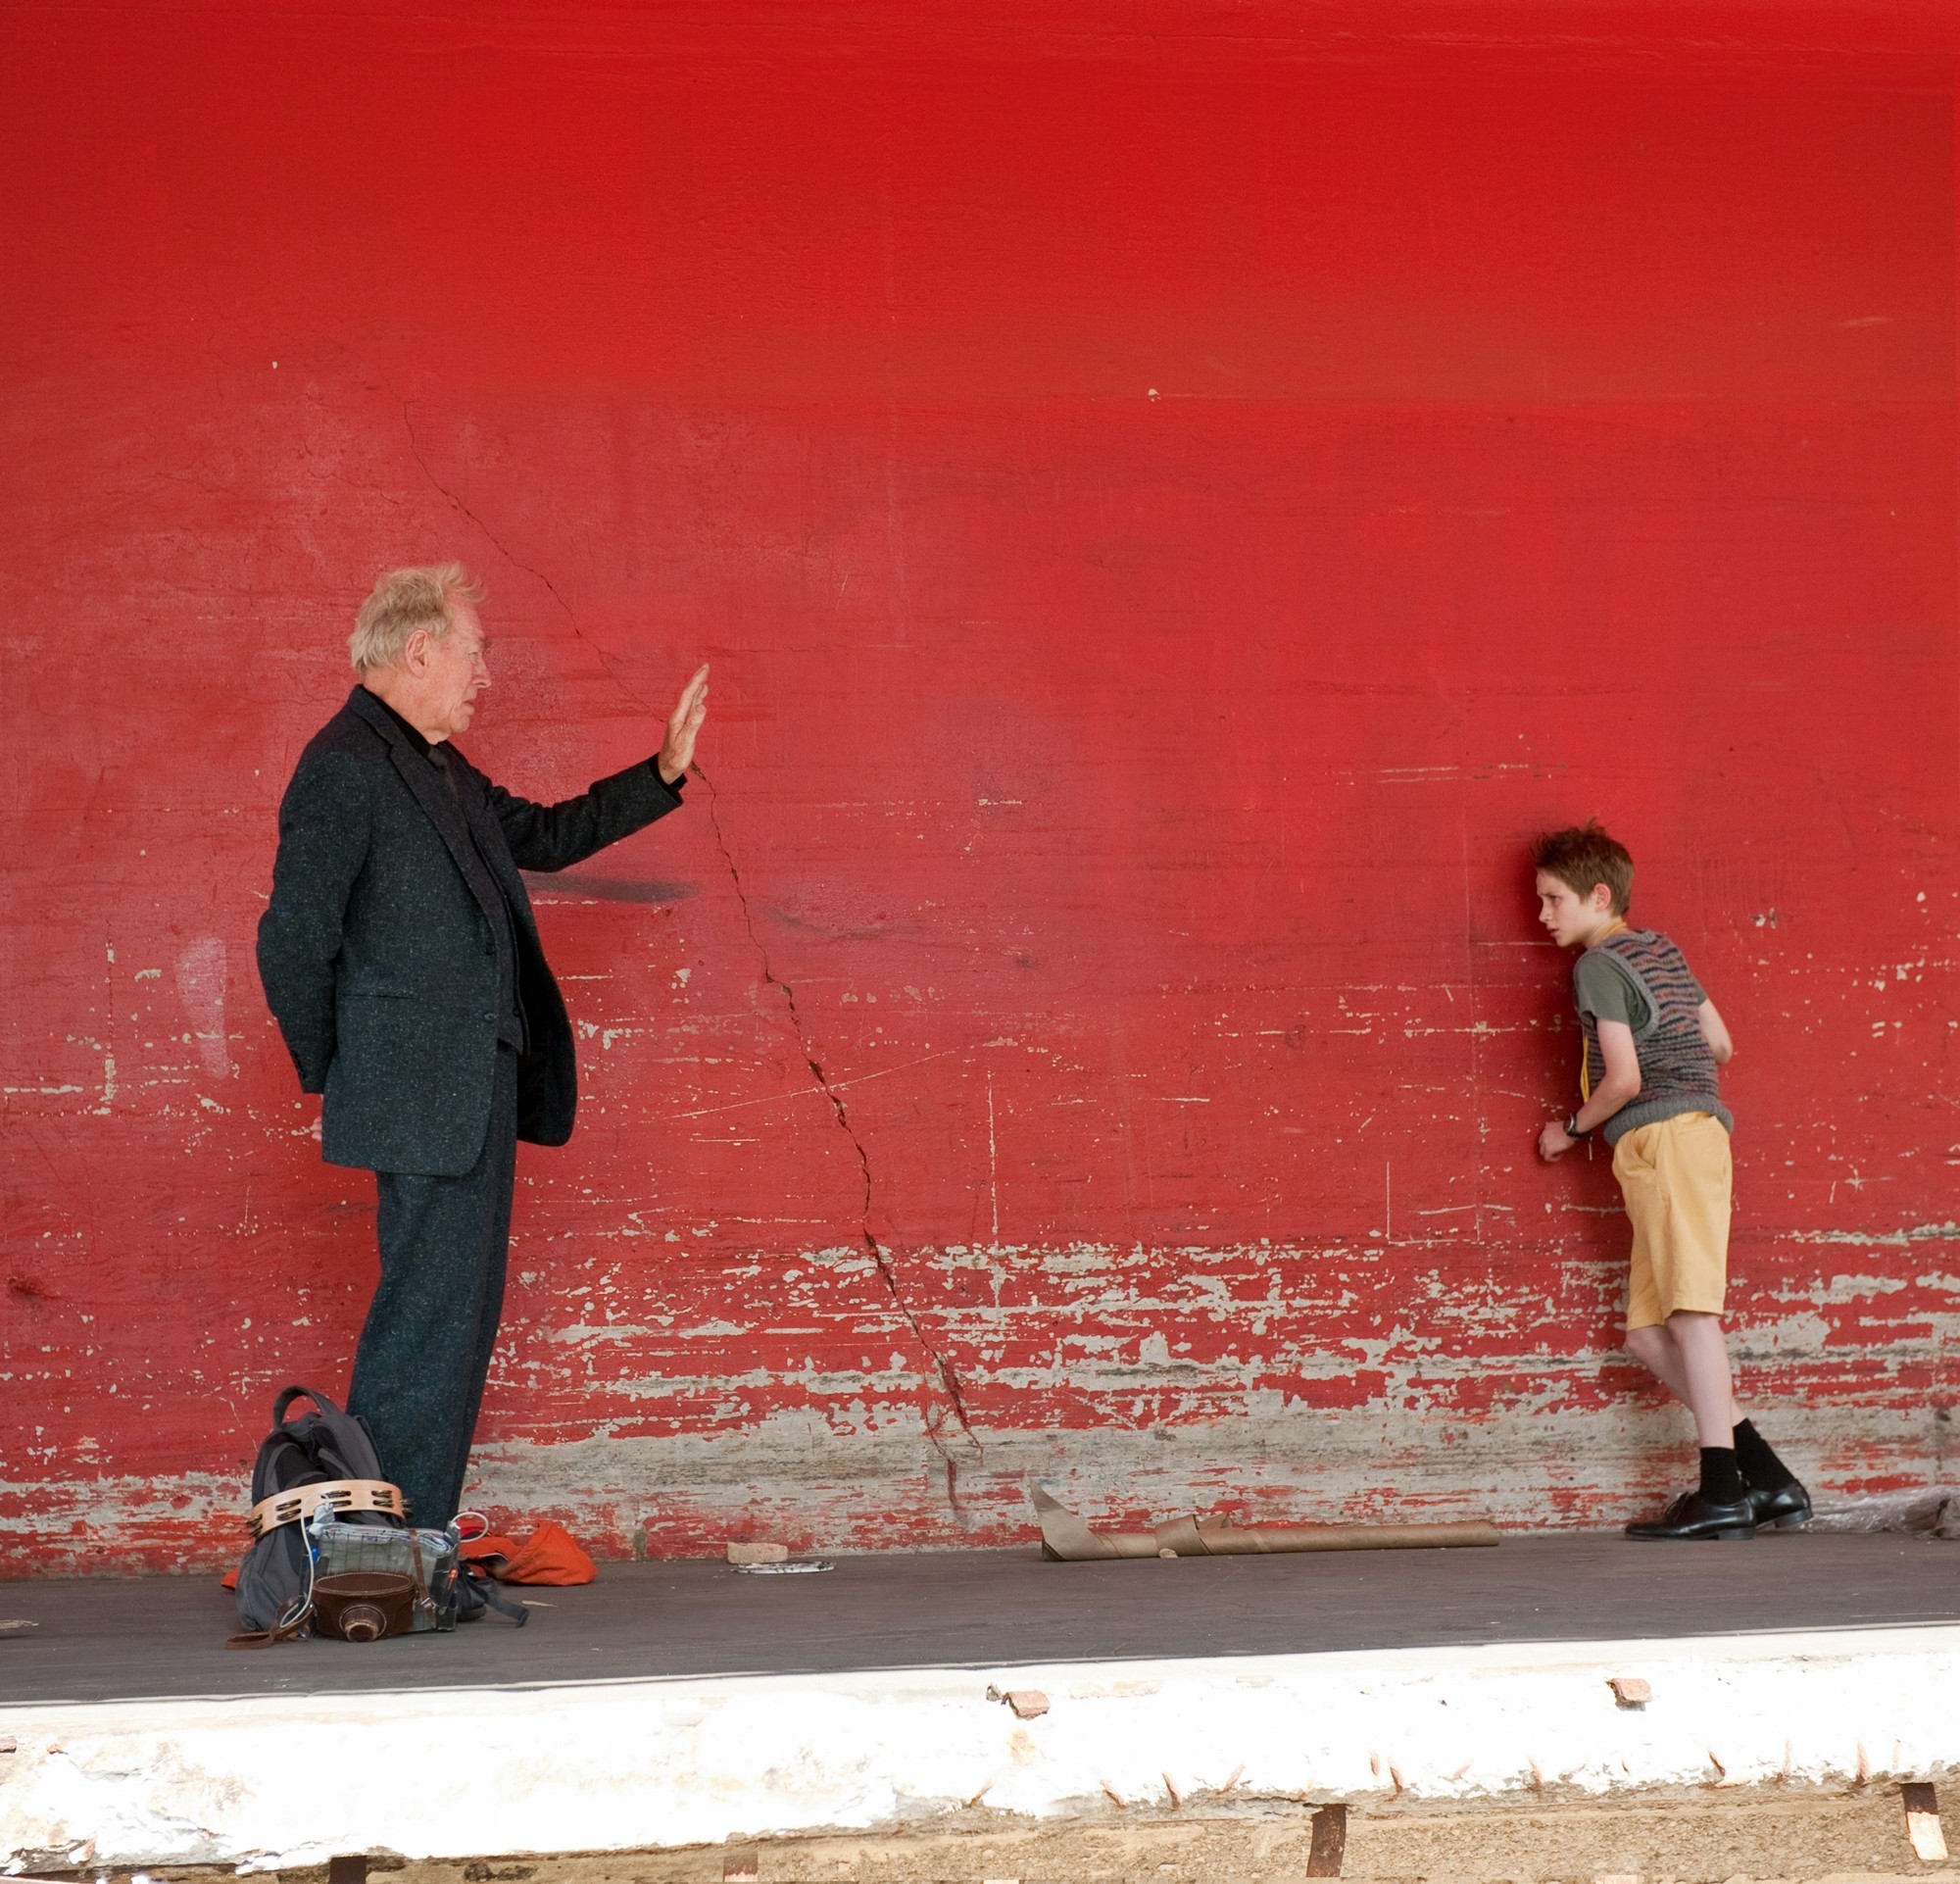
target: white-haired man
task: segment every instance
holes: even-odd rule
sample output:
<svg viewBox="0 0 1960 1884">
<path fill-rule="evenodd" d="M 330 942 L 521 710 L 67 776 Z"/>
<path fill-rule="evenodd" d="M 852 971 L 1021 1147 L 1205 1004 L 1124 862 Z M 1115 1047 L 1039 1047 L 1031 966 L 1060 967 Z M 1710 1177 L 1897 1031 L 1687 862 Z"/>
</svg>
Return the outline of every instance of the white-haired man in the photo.
<svg viewBox="0 0 1960 1884">
<path fill-rule="evenodd" d="M 319 1128 L 325 1161 L 376 1171 L 380 1281 L 360 1339 L 348 1403 L 370 1426 L 384 1470 L 406 1495 L 419 1523 L 441 1525 L 455 1514 L 501 1314 L 516 1140 L 562 1145 L 572 1130 L 576 1086 L 572 1029 L 541 948 L 520 870 L 561 870 L 675 809 L 707 707 L 706 665 L 685 685 L 657 755 L 558 805 L 536 805 L 490 782 L 455 747 L 490 678 L 476 588 L 458 565 L 386 573 L 361 608 L 349 647 L 360 685 L 305 750 L 281 803 L 272 892 L 257 936 L 261 980 L 306 1092 L 323 1095 Z"/>
</svg>

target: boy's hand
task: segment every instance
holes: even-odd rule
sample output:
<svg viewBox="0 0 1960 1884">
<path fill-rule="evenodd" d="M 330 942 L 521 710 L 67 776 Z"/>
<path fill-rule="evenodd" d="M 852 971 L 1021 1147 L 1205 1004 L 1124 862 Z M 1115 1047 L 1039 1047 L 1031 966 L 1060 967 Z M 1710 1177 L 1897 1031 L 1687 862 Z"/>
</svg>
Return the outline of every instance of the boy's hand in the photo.
<svg viewBox="0 0 1960 1884">
<path fill-rule="evenodd" d="M 1555 1162 L 1578 1143 L 1567 1134 L 1561 1120 L 1550 1120 L 1545 1123 L 1539 1136 L 1538 1145 L 1539 1154 L 1544 1161 L 1548 1163 Z"/>
</svg>

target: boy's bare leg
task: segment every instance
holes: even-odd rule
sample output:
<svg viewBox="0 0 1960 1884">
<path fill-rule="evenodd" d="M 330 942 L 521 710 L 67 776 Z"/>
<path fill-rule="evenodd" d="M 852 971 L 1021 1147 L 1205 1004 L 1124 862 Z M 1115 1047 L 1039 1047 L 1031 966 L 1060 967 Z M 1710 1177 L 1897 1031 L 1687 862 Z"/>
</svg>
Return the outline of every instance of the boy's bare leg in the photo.
<svg viewBox="0 0 1960 1884">
<path fill-rule="evenodd" d="M 1665 1386 L 1684 1405 L 1688 1404 L 1687 1376 L 1682 1366 L 1672 1334 L 1665 1324 L 1650 1324 L 1646 1326 L 1627 1330 L 1624 1344 L 1628 1352 Z"/>
<path fill-rule="evenodd" d="M 1738 1459 L 1733 1382 L 1719 1314 L 1677 1310 L 1663 1325 L 1628 1330 L 1627 1347 L 1688 1407 L 1695 1421 L 1700 1452 L 1698 1488 L 1676 1499 L 1658 1518 L 1629 1524 L 1627 1534 L 1635 1539 L 1749 1538 L 1759 1523 L 1751 1491 Z"/>
<path fill-rule="evenodd" d="M 1719 1315 L 1679 1311 L 1665 1323 L 1628 1330 L 1625 1343 L 1627 1350 L 1695 1414 L 1699 1445 L 1708 1446 L 1709 1427 L 1696 1404 L 1698 1395 L 1720 1407 L 1726 1390 L 1730 1421 L 1729 1438 L 1715 1443 L 1735 1446 L 1738 1466 L 1750 1486 L 1758 1521 L 1786 1528 L 1807 1522 L 1812 1512 L 1808 1491 L 1746 1419 L 1736 1401 Z"/>
<path fill-rule="evenodd" d="M 1687 1364 L 1674 1331 L 1674 1324 L 1688 1319 L 1715 1323 L 1717 1340 L 1721 1341 L 1719 1317 L 1679 1311 L 1668 1322 L 1627 1330 L 1625 1349 L 1663 1384 L 1683 1404 L 1693 1411 L 1695 1403 Z M 1730 1404 L 1730 1428 L 1740 1424 L 1744 1415 L 1734 1397 L 1732 1384 Z M 1702 1432 L 1701 1444 L 1709 1443 L 1697 1414 L 1697 1426 Z M 1722 1363 L 1727 1370 L 1726 1348 L 1724 1343 Z"/>
<path fill-rule="evenodd" d="M 1668 1382 L 1694 1416 L 1701 1448 L 1733 1449 L 1737 1414 L 1731 1370 L 1720 1316 L 1705 1313 L 1678 1311 L 1666 1322 L 1682 1383 Z"/>
</svg>

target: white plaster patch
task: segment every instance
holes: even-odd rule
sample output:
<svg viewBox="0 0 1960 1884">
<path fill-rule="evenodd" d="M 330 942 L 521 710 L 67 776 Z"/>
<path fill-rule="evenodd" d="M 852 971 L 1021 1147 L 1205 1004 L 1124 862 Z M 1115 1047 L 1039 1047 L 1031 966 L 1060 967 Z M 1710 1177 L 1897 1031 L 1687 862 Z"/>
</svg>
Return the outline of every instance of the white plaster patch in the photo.
<svg viewBox="0 0 1960 1884">
<path fill-rule="evenodd" d="M 1903 1277 L 1840 1273 L 1833 1275 L 1821 1289 L 1813 1292 L 1813 1299 L 1820 1304 L 1837 1304 L 1869 1299 L 1882 1295 L 1899 1293 L 1909 1286 Z"/>
<path fill-rule="evenodd" d="M 174 968 L 177 994 L 206 1070 L 215 1077 L 229 1077 L 233 1070 L 225 1033 L 225 1008 L 227 973 L 227 949 L 222 939 L 212 934 L 195 939 L 180 953 Z"/>
</svg>

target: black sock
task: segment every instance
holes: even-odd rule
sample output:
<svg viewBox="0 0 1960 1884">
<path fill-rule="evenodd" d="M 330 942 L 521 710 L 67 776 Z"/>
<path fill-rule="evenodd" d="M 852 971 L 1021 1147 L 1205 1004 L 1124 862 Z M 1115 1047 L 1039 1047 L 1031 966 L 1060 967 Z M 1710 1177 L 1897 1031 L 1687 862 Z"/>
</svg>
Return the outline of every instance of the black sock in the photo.
<svg viewBox="0 0 1960 1884">
<path fill-rule="evenodd" d="M 1734 1446 L 1738 1463 L 1750 1485 L 1766 1491 L 1778 1491 L 1795 1482 L 1795 1476 L 1748 1420 L 1744 1419 L 1734 1427 Z"/>
<path fill-rule="evenodd" d="M 1700 1452 L 1700 1492 L 1704 1499 L 1714 1503 L 1735 1504 L 1746 1498 L 1748 1489 L 1738 1463 L 1737 1452 L 1733 1449 L 1701 1447 Z"/>
</svg>

